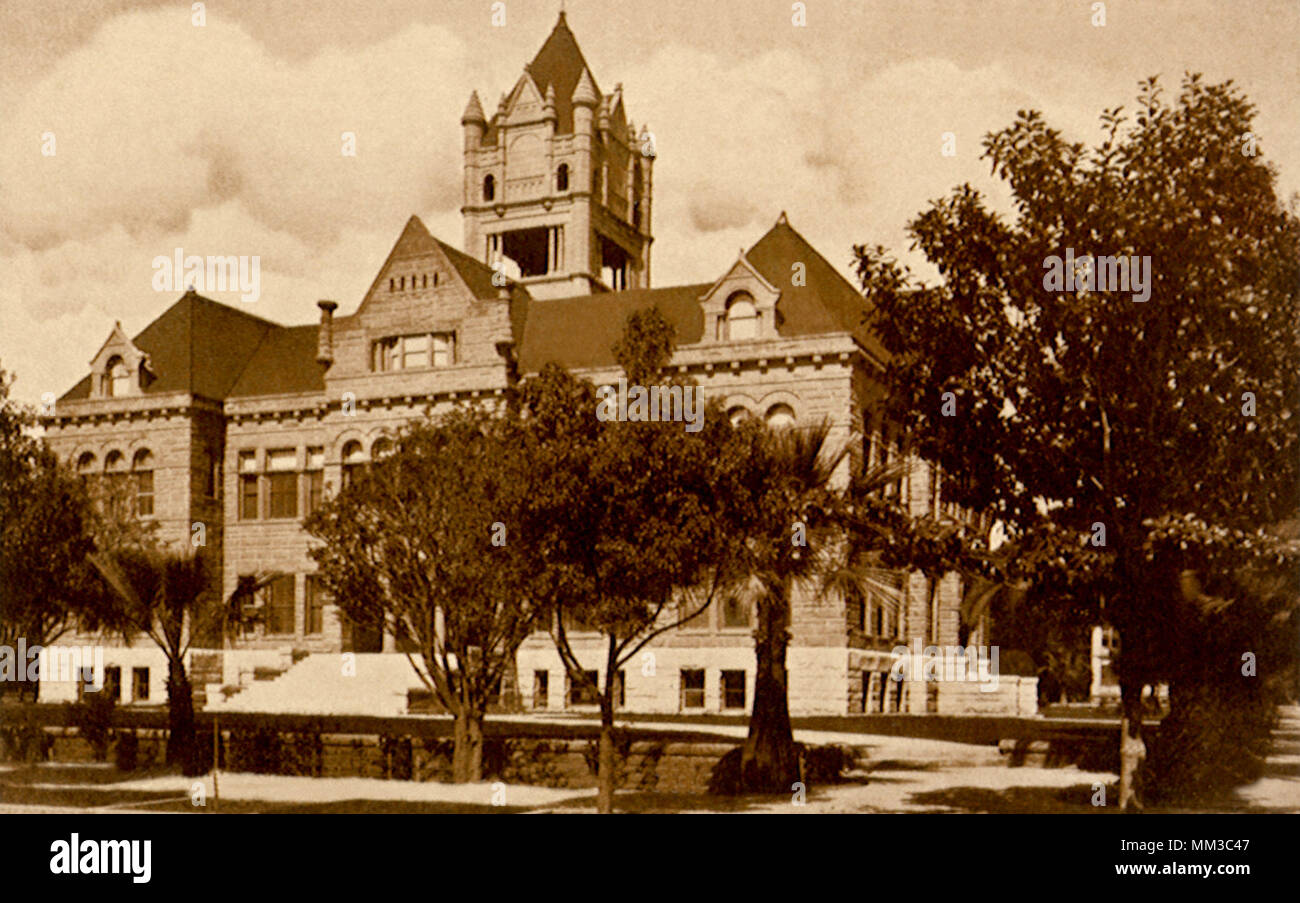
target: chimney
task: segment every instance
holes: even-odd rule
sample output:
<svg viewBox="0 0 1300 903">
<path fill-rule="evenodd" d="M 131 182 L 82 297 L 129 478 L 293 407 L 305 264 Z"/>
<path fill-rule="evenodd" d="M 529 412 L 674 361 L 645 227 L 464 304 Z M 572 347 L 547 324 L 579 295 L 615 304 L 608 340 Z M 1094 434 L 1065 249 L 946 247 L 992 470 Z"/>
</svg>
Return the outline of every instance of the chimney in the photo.
<svg viewBox="0 0 1300 903">
<path fill-rule="evenodd" d="M 337 302 L 330 300 L 319 300 L 318 305 L 321 311 L 321 318 L 318 339 L 317 362 L 327 367 L 332 364 L 334 358 L 333 351 L 333 313 L 338 307 Z"/>
</svg>

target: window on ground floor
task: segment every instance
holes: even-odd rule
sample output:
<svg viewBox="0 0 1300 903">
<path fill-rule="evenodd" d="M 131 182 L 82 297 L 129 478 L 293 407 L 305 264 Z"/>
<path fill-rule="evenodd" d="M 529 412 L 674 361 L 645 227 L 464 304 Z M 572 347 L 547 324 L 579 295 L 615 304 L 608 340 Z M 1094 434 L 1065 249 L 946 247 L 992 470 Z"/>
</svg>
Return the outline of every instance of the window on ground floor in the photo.
<svg viewBox="0 0 1300 903">
<path fill-rule="evenodd" d="M 122 674 L 120 666 L 110 666 L 105 668 L 104 685 L 102 692 L 105 692 L 111 698 L 115 700 L 120 700 L 121 694 L 121 682 Z"/>
<path fill-rule="evenodd" d="M 149 700 L 150 690 L 149 667 L 136 667 L 132 669 L 132 697 L 133 701 L 142 702 Z"/>
<path fill-rule="evenodd" d="M 533 693 L 532 708 L 537 709 L 544 709 L 548 708 L 549 690 L 549 672 L 545 670 L 535 670 L 533 677 Z"/>
<path fill-rule="evenodd" d="M 625 705 L 625 690 L 626 684 L 625 677 L 626 673 L 624 669 L 620 669 L 615 676 L 615 680 L 613 698 L 613 703 L 616 708 L 623 708 Z"/>
<path fill-rule="evenodd" d="M 681 685 L 681 694 L 680 703 L 682 709 L 704 709 L 705 697 L 705 673 L 703 669 L 681 669 L 680 675 Z"/>
<path fill-rule="evenodd" d="M 319 575 L 311 574 L 306 576 L 305 583 L 305 618 L 304 633 L 309 634 L 319 634 L 323 632 L 323 620 L 324 594 Z"/>
<path fill-rule="evenodd" d="M 295 630 L 295 579 L 293 575 L 283 575 L 270 582 L 267 615 L 267 634 L 292 634 Z"/>
<path fill-rule="evenodd" d="M 598 676 L 595 670 L 583 671 L 583 679 L 575 680 L 571 674 L 568 679 L 569 684 L 568 691 L 568 702 L 569 706 L 586 705 L 599 705 L 599 698 L 597 688 L 597 682 Z"/>
<path fill-rule="evenodd" d="M 722 709 L 744 709 L 746 705 L 746 673 L 742 670 L 723 670 L 721 673 Z"/>
</svg>

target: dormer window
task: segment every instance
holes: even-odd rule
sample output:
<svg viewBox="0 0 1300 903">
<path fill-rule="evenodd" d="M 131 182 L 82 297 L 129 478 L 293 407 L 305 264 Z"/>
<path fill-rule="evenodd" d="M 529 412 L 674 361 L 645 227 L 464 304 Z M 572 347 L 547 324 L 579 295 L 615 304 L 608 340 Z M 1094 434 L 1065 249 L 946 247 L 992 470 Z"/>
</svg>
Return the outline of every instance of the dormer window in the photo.
<svg viewBox="0 0 1300 903">
<path fill-rule="evenodd" d="M 482 194 L 484 202 L 489 202 L 493 201 L 495 197 L 495 180 L 493 175 L 489 174 L 484 178 Z"/>
<path fill-rule="evenodd" d="M 561 163 L 556 170 L 556 188 L 557 192 L 567 192 L 569 189 L 569 166 L 565 163 Z"/>
<path fill-rule="evenodd" d="M 106 367 L 104 381 L 104 394 L 109 397 L 119 397 L 129 394 L 131 374 L 122 357 L 115 355 L 108 360 Z"/>
<path fill-rule="evenodd" d="M 726 311 L 726 319 L 725 338 L 730 341 L 758 338 L 758 313 L 753 299 L 748 293 L 738 293 L 729 300 Z"/>
</svg>

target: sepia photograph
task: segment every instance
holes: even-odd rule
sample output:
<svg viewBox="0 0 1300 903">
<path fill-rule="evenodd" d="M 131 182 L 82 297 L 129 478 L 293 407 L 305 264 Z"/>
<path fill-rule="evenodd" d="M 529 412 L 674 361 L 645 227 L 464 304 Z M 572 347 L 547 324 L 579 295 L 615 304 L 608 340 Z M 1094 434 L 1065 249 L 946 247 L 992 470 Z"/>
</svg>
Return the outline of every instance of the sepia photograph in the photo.
<svg viewBox="0 0 1300 903">
<path fill-rule="evenodd" d="M 934 830 L 977 836 L 944 856 L 949 867 L 1004 881 L 1065 860 L 1081 885 L 1201 879 L 1225 889 L 1284 871 L 1300 786 L 1300 4 L 1291 0 L 10 0 L 0 6 L 0 791 L 0 875 L 53 887 L 193 887 L 186 861 L 210 848 L 302 861 L 333 845 L 355 862 L 427 857 L 429 838 L 476 871 L 574 857 L 577 842 L 622 866 L 637 845 L 740 859 L 791 841 L 840 859 L 883 857 L 914 882 Z M 528 831 L 503 861 L 499 814 L 656 816 Z M 312 887 L 267 873 L 254 887 Z M 228 892 L 246 873 L 213 876 Z"/>
</svg>

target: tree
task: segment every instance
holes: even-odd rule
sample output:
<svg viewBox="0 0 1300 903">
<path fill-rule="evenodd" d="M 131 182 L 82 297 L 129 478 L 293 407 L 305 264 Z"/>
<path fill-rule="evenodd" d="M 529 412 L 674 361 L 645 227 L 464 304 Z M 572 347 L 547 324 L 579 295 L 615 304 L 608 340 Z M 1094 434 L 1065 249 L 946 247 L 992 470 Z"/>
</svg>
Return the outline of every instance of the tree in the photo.
<svg viewBox="0 0 1300 903">
<path fill-rule="evenodd" d="M 14 649 L 21 637 L 29 650 L 51 644 L 73 626 L 77 617 L 93 608 L 97 600 L 86 575 L 85 558 L 94 547 L 91 532 L 94 515 L 85 487 L 31 431 L 35 423 L 34 413 L 9 399 L 10 377 L 0 368 L 0 644 Z M 16 662 L 20 673 L 0 678 L 0 694 L 6 689 L 10 678 L 17 677 L 20 698 L 37 699 L 38 685 L 26 682 L 28 662 Z"/>
<path fill-rule="evenodd" d="M 620 670 L 655 638 L 705 613 L 713 602 L 729 591 L 741 534 L 736 530 L 745 501 L 744 488 L 736 477 L 743 472 L 744 445 L 738 443 L 719 404 L 708 406 L 701 430 L 687 433 L 680 422 L 599 421 L 595 387 L 552 365 L 523 386 L 524 423 L 533 438 L 534 466 L 529 511 L 529 541 L 544 569 L 539 584 L 550 609 L 552 635 L 573 686 L 584 687 L 599 700 L 601 723 L 598 756 L 598 811 L 611 813 L 617 778 L 614 718 Z M 615 350 L 629 384 L 642 387 L 675 385 L 695 392 L 699 389 L 661 376 L 671 348 L 671 327 L 656 310 L 633 313 Z M 572 631 L 596 631 L 603 639 L 603 683 L 592 683 L 574 649 Z"/>
<path fill-rule="evenodd" d="M 800 778 L 799 760 L 790 725 L 786 655 L 790 639 L 791 604 L 797 592 L 819 592 L 832 570 L 841 539 L 838 501 L 830 480 L 848 452 L 829 443 L 831 423 L 825 421 L 807 428 L 772 429 L 755 421 L 743 423 L 737 433 L 748 446 L 742 476 L 751 503 L 743 529 L 744 542 L 738 550 L 737 567 L 745 576 L 747 592 L 755 609 L 755 686 L 748 735 L 741 754 L 740 787 L 753 792 L 785 792 Z"/>
<path fill-rule="evenodd" d="M 421 660 L 415 671 L 454 718 L 453 781 L 480 781 L 482 777 L 483 720 L 489 700 L 496 693 L 521 641 L 533 630 L 539 608 L 532 585 L 536 564 L 521 526 L 524 501 L 535 488 L 528 438 L 513 421 L 476 407 L 453 411 L 435 421 L 411 423 L 397 439 L 395 452 L 369 469 L 307 519 L 305 528 L 323 544 L 311 550 L 324 586 L 355 624 L 387 626 L 416 643 Z"/>
<path fill-rule="evenodd" d="M 1121 806 L 1136 807 L 1142 758 L 1141 687 L 1163 680 L 1187 650 L 1170 644 L 1182 609 L 1176 574 L 1224 536 L 1245 553 L 1271 555 L 1260 527 L 1292 517 L 1297 509 L 1300 386 L 1294 378 L 1300 305 L 1300 228 L 1275 195 L 1275 170 L 1254 152 L 1253 108 L 1230 82 L 1211 86 L 1188 74 L 1174 103 L 1167 103 L 1155 78 L 1141 84 L 1138 110 L 1131 124 L 1119 108 L 1102 112 L 1107 137 L 1094 149 L 1067 142 L 1035 112 L 1022 112 L 1013 125 L 984 139 L 985 156 L 1014 194 L 1014 220 L 997 215 L 968 184 L 933 204 L 910 223 L 910 235 L 943 277 L 939 284 L 925 286 L 878 248 L 855 248 L 874 327 L 893 356 L 887 372 L 891 413 L 909 428 L 923 455 L 963 478 L 953 484 L 954 500 L 974 510 L 993 510 L 1017 539 L 1038 550 L 1034 583 L 1066 583 L 1089 602 L 1091 618 L 1115 625 L 1121 637 Z M 1064 275 L 1061 268 L 1088 255 L 1100 255 Z M 955 403 L 957 416 L 941 416 L 943 401 Z"/>
<path fill-rule="evenodd" d="M 126 546 L 93 554 L 90 559 L 110 590 L 116 606 L 102 615 L 102 626 L 120 633 L 128 643 L 134 635 L 145 634 L 164 654 L 168 663 L 168 699 L 169 731 L 166 752 L 167 764 L 179 765 L 186 775 L 201 774 L 196 743 L 192 687 L 185 666 L 185 658 L 195 637 L 208 631 L 212 622 L 222 616 L 222 607 L 211 600 L 205 560 L 191 550 L 176 551 L 149 546 Z"/>
</svg>

